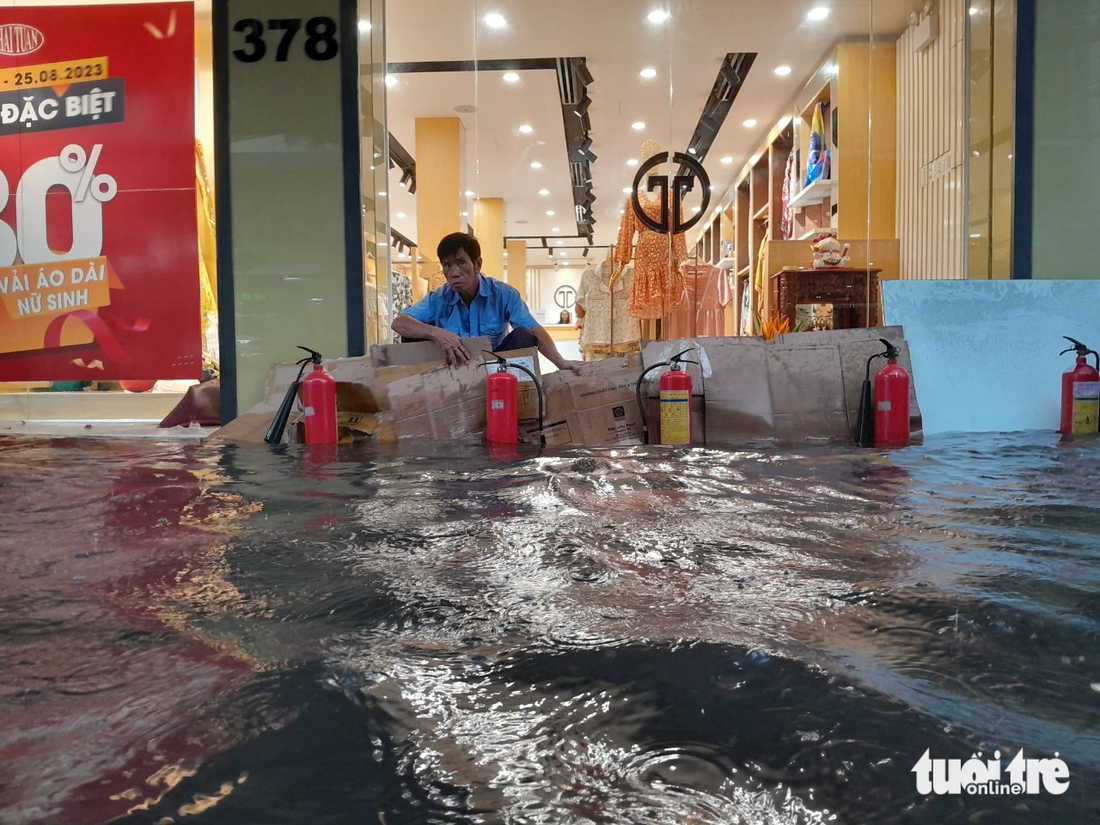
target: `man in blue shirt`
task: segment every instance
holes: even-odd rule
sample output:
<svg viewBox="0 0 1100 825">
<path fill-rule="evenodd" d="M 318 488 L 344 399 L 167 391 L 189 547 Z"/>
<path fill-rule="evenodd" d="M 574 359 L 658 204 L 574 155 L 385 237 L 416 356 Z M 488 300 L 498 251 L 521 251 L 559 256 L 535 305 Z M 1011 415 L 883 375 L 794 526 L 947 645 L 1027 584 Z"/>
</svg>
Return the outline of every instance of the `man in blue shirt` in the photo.
<svg viewBox="0 0 1100 825">
<path fill-rule="evenodd" d="M 534 347 L 557 367 L 581 374 L 584 362 L 568 360 L 561 356 L 548 332 L 535 319 L 514 287 L 481 274 L 481 244 L 471 235 L 462 232 L 449 234 L 440 241 L 437 252 L 447 283 L 430 293 L 420 301 L 397 316 L 390 326 L 403 340 L 420 339 L 435 341 L 443 350 L 450 364 L 463 364 L 470 358 L 460 339 L 464 337 L 489 336 L 494 352 Z"/>
</svg>

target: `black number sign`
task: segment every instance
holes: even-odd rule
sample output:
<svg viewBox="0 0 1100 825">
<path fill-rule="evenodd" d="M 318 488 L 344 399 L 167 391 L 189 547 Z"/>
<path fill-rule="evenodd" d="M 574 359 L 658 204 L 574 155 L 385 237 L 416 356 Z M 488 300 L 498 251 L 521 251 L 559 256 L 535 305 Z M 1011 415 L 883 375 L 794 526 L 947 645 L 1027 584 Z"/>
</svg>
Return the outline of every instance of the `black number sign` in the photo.
<svg viewBox="0 0 1100 825">
<path fill-rule="evenodd" d="M 326 61 L 336 57 L 339 51 L 336 22 L 331 17 L 317 16 L 305 21 L 306 40 L 304 46 L 304 53 L 309 60 Z M 244 35 L 244 47 L 234 49 L 233 56 L 241 62 L 252 63 L 263 60 L 268 52 L 267 43 L 264 39 L 265 26 L 262 21 L 252 18 L 243 18 L 234 24 L 233 31 Z M 288 62 L 292 44 L 303 25 L 302 18 L 280 18 L 267 20 L 266 29 L 270 32 L 281 32 L 275 51 L 275 62 Z"/>
</svg>

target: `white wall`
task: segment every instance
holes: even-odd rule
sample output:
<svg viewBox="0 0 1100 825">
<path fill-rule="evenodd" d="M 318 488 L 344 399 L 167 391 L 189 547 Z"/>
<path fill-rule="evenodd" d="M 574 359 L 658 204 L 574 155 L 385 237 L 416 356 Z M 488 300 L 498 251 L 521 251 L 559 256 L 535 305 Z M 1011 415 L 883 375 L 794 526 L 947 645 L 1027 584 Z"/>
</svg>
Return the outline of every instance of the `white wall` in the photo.
<svg viewBox="0 0 1100 825">
<path fill-rule="evenodd" d="M 1059 423 L 1061 373 L 1075 364 L 1072 355 L 1058 356 L 1070 344 L 1060 336 L 1069 335 L 1100 351 L 1100 281 L 1010 281 L 895 281 L 883 283 L 885 323 L 903 326 L 912 356 L 915 386 L 927 434 L 955 431 L 1057 430 Z"/>
</svg>

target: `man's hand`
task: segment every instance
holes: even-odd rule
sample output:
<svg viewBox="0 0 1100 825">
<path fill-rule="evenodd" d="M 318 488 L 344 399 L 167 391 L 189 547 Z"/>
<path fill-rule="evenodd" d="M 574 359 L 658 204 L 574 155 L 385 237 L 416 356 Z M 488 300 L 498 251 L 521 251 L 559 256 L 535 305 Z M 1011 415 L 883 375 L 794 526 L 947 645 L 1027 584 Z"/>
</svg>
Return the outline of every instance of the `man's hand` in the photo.
<svg viewBox="0 0 1100 825">
<path fill-rule="evenodd" d="M 442 349 L 446 357 L 448 364 L 455 366 L 463 365 L 469 361 L 470 357 L 459 336 L 442 328 L 435 328 L 432 338 Z"/>
<path fill-rule="evenodd" d="M 587 367 L 587 363 L 582 361 L 564 360 L 558 365 L 560 370 L 569 370 L 578 376 L 583 375 Z"/>
</svg>

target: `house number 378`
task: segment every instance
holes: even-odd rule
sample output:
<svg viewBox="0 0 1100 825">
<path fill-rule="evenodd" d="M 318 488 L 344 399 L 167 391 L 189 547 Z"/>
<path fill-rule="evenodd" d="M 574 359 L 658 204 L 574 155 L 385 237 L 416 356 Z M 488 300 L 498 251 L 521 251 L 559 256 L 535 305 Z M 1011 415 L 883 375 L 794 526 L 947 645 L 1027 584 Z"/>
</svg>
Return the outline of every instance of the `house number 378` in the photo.
<svg viewBox="0 0 1100 825">
<path fill-rule="evenodd" d="M 253 18 L 245 18 L 237 21 L 232 30 L 243 35 L 245 46 L 233 50 L 233 56 L 241 62 L 254 63 L 262 60 L 268 55 L 269 45 L 274 49 L 274 62 L 287 62 L 292 44 L 303 25 L 302 18 L 269 19 L 265 22 Z M 336 22 L 331 17 L 317 16 L 304 21 L 304 51 L 307 58 L 317 61 L 326 61 L 335 57 L 339 50 Z"/>
</svg>

